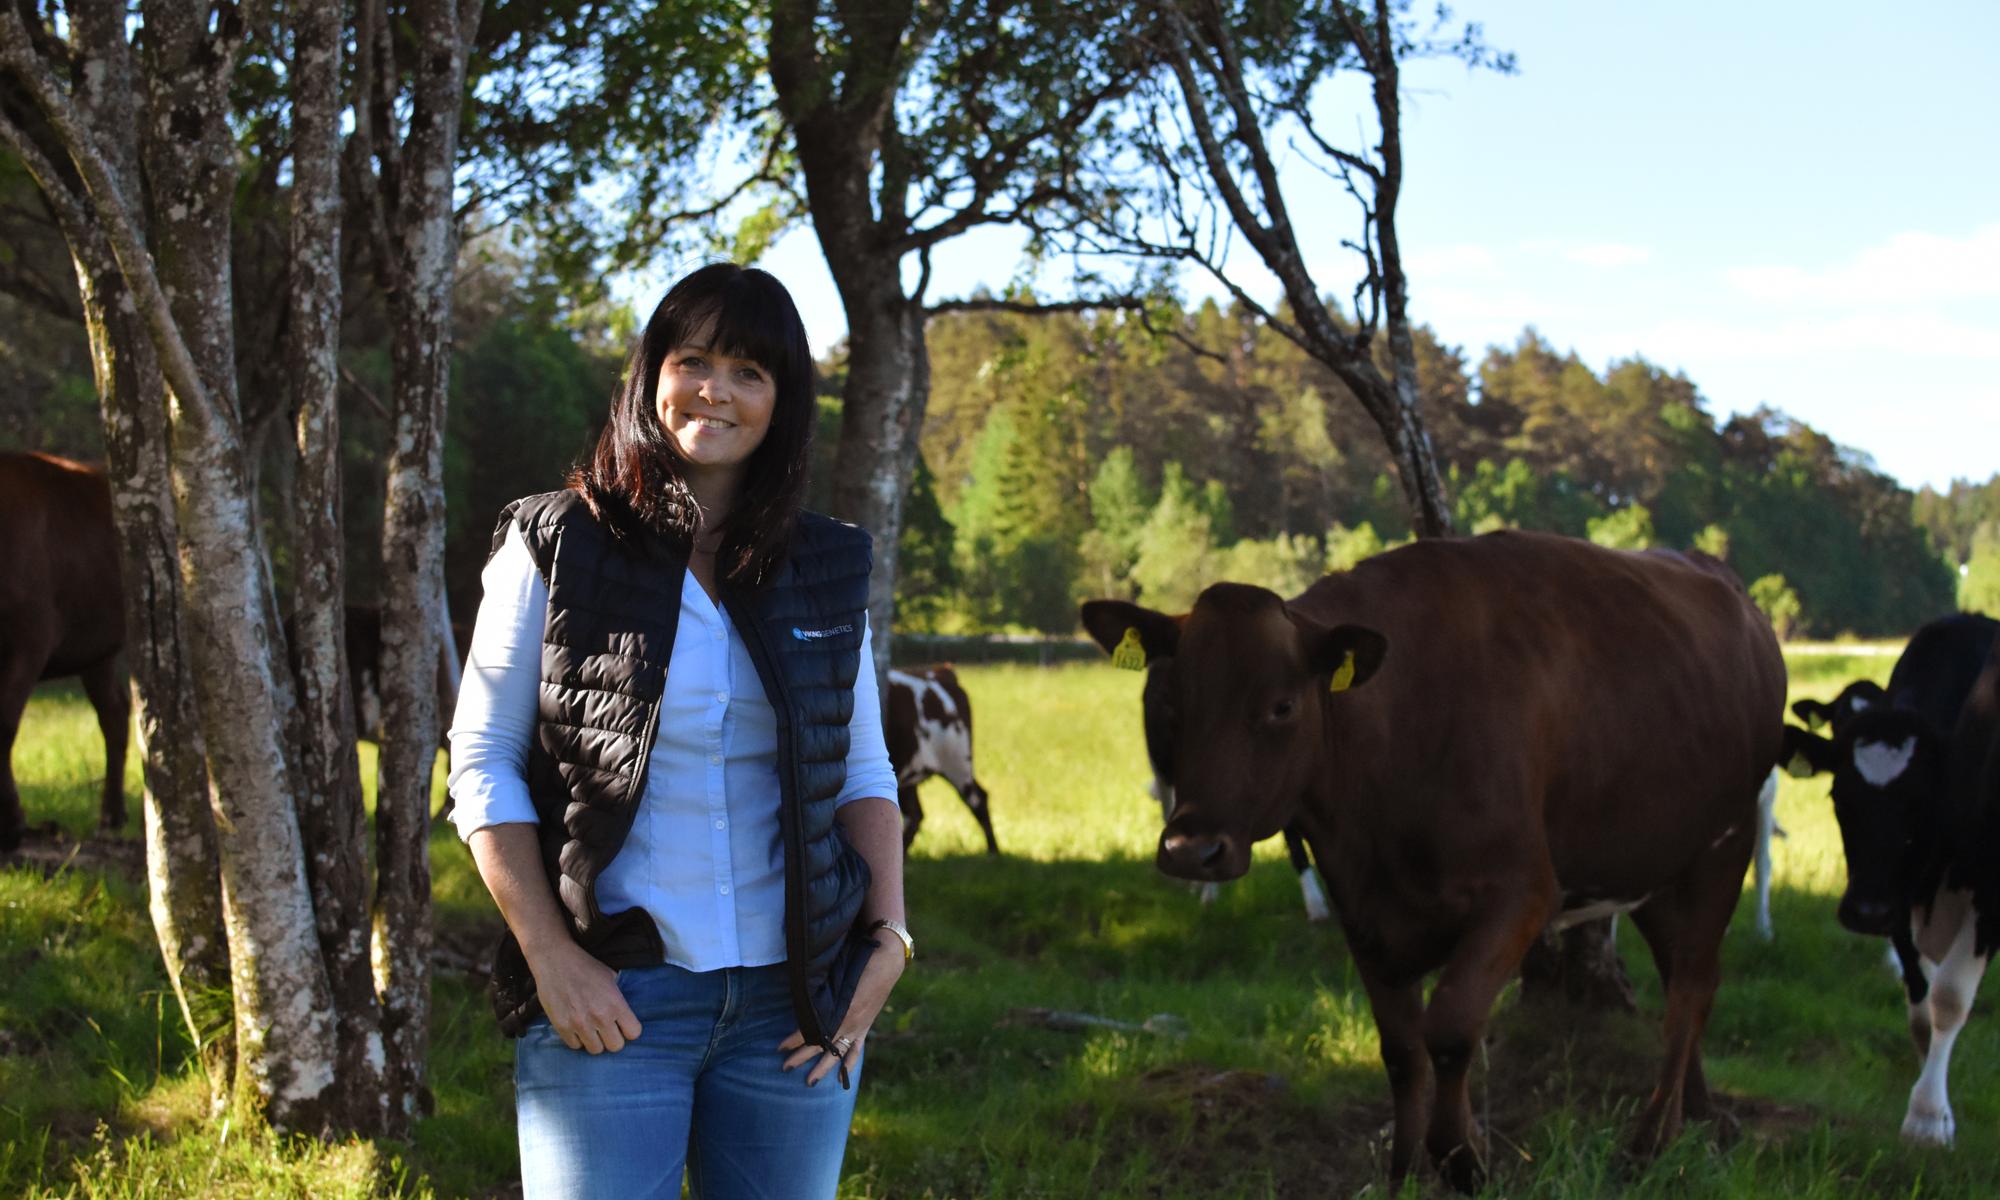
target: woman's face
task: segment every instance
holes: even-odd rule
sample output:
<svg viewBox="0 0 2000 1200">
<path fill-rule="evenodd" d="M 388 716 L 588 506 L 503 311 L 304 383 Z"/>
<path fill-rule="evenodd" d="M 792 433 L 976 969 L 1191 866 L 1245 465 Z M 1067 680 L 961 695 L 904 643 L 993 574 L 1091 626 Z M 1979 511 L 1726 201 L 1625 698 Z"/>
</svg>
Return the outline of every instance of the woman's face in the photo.
<svg viewBox="0 0 2000 1200">
<path fill-rule="evenodd" d="M 753 360 L 729 356 L 697 343 L 673 346 L 663 362 L 656 386 L 656 405 L 659 421 L 693 474 L 735 479 L 767 434 L 776 399 L 776 381 L 769 370 Z"/>
</svg>

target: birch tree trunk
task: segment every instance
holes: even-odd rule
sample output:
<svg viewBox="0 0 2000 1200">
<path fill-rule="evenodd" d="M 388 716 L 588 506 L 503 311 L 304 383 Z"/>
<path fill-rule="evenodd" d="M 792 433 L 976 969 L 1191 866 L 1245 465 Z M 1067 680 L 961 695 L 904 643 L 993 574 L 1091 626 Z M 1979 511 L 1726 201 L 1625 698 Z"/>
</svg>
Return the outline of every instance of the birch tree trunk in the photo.
<svg viewBox="0 0 2000 1200">
<path fill-rule="evenodd" d="M 430 1105 L 425 1072 L 429 1024 L 431 920 L 428 848 L 431 781 L 438 745 L 439 607 L 443 602 L 443 453 L 457 241 L 454 178 L 466 59 L 481 14 L 478 0 L 428 0 L 414 7 L 416 39 L 408 132 L 399 147 L 388 124 L 392 106 L 371 98 L 383 178 L 383 192 L 394 199 L 387 247 L 377 246 L 393 317 L 393 440 L 388 463 L 383 535 L 382 683 L 384 731 L 376 806 L 377 888 L 372 918 L 374 963 L 393 1112 L 405 1118 Z M 359 76 L 378 83 L 399 78 L 386 59 L 390 39 L 364 33 L 363 42 L 384 56 Z M 379 10 L 362 27 L 376 28 Z"/>
<path fill-rule="evenodd" d="M 184 641 L 172 494 L 169 486 L 165 391 L 146 330 L 137 317 L 109 246 L 81 208 L 73 180 L 57 178 L 52 165 L 61 148 L 43 146 L 44 192 L 61 189 L 54 210 L 72 249 L 101 406 L 120 555 L 127 647 L 145 784 L 142 801 L 148 868 L 149 908 L 170 984 L 219 1102 L 233 1070 L 234 1040 L 227 1014 L 212 999 L 228 987 L 229 963 L 220 907 L 219 870 L 193 676 Z M 82 120 L 104 148 L 109 172 L 126 205 L 139 195 L 135 71 L 119 0 L 90 0 L 71 8 L 72 42 L 82 62 L 77 101 Z"/>
<path fill-rule="evenodd" d="M 374 1131 L 390 1127 L 390 1099 L 384 1076 L 385 1055 L 368 938 L 368 872 L 366 826 L 346 659 L 339 419 L 337 393 L 342 284 L 340 271 L 341 199 L 339 170 L 341 94 L 342 7 L 331 3 L 295 9 L 292 32 L 293 144 L 290 319 L 286 364 L 291 385 L 298 466 L 292 508 L 295 559 L 291 664 L 299 701 L 299 819 L 309 853 L 305 859 L 319 943 L 337 1013 L 336 1069 L 341 1107 L 359 1129 Z"/>
<path fill-rule="evenodd" d="M 137 313 L 142 317 L 167 384 L 172 470 L 187 637 L 208 757 L 211 807 L 219 836 L 223 918 L 229 941 L 237 1052 L 234 1093 L 238 1102 L 284 1127 L 315 1130 L 337 1123 L 327 1103 L 334 1078 L 332 1003 L 314 936 L 284 737 L 290 685 L 272 670 L 274 634 L 257 528 L 251 517 L 240 427 L 234 409 L 228 223 L 234 178 L 233 146 L 228 127 L 228 87 L 243 34 L 238 13 L 225 11 L 212 31 L 201 14 L 172 3 L 144 7 L 146 109 L 138 125 L 159 267 L 100 147 L 46 59 L 16 9 L 0 9 L 0 63 L 27 89 L 82 180 L 90 213 L 103 231 Z"/>
</svg>

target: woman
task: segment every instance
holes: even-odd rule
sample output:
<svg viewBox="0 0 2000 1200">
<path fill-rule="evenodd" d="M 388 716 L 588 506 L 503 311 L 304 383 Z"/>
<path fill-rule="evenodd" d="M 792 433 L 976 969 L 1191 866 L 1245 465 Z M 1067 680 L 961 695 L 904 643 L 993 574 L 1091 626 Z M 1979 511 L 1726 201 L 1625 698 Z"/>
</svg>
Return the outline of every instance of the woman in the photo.
<svg viewBox="0 0 2000 1200">
<path fill-rule="evenodd" d="M 808 342 L 790 295 L 767 273 L 722 263 L 697 270 L 670 289 L 637 342 L 593 456 L 562 491 L 517 500 L 501 516 L 451 738 L 453 818 L 507 924 L 491 987 L 502 1029 L 515 1037 L 519 1140 L 526 1197 L 679 1197 L 683 1172 L 700 1198 L 834 1196 L 868 1030 L 908 960 L 895 786 L 883 742 L 865 609 L 871 545 L 865 531 L 801 510 L 816 414 Z"/>
</svg>

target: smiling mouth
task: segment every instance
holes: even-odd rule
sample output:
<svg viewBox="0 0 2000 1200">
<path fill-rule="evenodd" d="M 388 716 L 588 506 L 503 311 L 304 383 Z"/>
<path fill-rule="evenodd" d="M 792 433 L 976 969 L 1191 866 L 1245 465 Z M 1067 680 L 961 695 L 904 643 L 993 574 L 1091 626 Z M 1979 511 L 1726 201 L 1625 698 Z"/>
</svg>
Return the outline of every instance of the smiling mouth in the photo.
<svg viewBox="0 0 2000 1200">
<path fill-rule="evenodd" d="M 688 415 L 687 423 L 700 429 L 713 430 L 726 430 L 736 427 L 731 423 L 714 418 L 698 415 Z"/>
</svg>

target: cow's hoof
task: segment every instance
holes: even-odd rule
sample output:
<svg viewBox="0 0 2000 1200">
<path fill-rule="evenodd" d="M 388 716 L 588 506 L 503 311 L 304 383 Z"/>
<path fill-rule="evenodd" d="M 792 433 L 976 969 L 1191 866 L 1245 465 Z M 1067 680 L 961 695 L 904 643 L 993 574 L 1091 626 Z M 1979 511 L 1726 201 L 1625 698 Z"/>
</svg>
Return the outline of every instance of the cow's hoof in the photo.
<svg viewBox="0 0 2000 1200">
<path fill-rule="evenodd" d="M 1469 1143 L 1460 1145 L 1436 1163 L 1439 1173 L 1449 1186 L 1464 1194 L 1472 1194 L 1481 1190 L 1486 1184 L 1488 1175 L 1486 1167 L 1475 1149 Z"/>
<path fill-rule="evenodd" d="M 0 830 L 0 853 L 12 853 L 18 849 L 22 840 L 22 830 L 18 827 Z"/>
<path fill-rule="evenodd" d="M 1902 1139 L 1912 1145 L 1947 1148 L 1954 1143 L 1955 1125 L 1952 1113 L 1947 1108 L 1937 1113 L 1921 1113 L 1913 1109 L 1907 1114 L 1901 1130 Z"/>
</svg>

